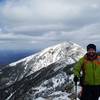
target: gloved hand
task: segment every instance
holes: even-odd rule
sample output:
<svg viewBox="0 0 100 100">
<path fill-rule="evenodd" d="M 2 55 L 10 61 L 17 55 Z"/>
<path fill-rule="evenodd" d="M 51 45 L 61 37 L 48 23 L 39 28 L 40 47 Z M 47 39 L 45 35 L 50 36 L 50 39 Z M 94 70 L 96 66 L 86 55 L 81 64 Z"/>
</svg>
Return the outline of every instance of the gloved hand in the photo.
<svg viewBox="0 0 100 100">
<path fill-rule="evenodd" d="M 77 76 L 74 76 L 74 79 L 73 79 L 76 84 L 79 80 Z"/>
</svg>

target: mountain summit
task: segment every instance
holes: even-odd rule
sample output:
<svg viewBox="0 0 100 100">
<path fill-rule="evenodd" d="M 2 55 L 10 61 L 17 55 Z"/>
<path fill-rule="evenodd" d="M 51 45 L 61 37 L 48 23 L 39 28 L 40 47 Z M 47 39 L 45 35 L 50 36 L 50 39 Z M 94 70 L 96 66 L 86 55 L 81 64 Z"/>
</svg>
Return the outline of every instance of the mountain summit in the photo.
<svg viewBox="0 0 100 100">
<path fill-rule="evenodd" d="M 64 88 L 65 84 L 69 84 L 73 82 L 71 80 L 69 81 L 71 74 L 69 76 L 69 71 L 70 73 L 73 66 L 71 65 L 74 64 L 79 58 L 83 56 L 86 52 L 82 47 L 72 42 L 63 42 L 63 43 L 52 46 L 45 49 L 37 53 L 25 58 L 10 64 L 0 71 L 1 78 L 0 87 L 2 95 L 1 98 L 2 100 L 6 98 L 8 100 L 28 100 L 30 99 L 35 100 L 39 98 L 40 97 L 44 98 L 48 100 L 48 98 L 53 98 L 49 100 L 53 100 L 55 96 L 53 95 L 56 95 L 52 93 L 54 93 L 56 92 L 60 94 L 56 94 L 60 96 L 64 94 L 60 91 Z M 64 69 L 67 69 L 67 71 L 65 74 Z M 58 90 L 60 92 L 57 92 Z M 70 68 L 69 66 L 70 64 Z M 30 92 L 31 90 L 31 94 Z"/>
<path fill-rule="evenodd" d="M 63 43 L 52 46 L 45 49 L 41 51 L 40 52 L 25 58 L 13 63 L 9 64 L 9 66 L 15 66 L 19 64 L 23 64 L 25 66 L 24 68 L 24 72 L 27 72 L 29 69 L 31 74 L 32 73 L 44 67 L 48 67 L 47 66 L 58 61 L 64 60 L 68 60 L 66 62 L 70 64 L 73 63 L 79 59 L 85 52 L 85 50 L 80 46 L 72 42 L 63 42 Z"/>
</svg>

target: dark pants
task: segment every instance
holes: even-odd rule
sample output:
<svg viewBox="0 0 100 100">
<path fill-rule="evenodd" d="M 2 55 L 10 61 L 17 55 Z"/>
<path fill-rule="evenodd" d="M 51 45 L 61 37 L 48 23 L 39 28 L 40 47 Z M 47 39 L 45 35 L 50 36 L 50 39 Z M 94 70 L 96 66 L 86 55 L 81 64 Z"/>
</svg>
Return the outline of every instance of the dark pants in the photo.
<svg viewBox="0 0 100 100">
<path fill-rule="evenodd" d="M 83 86 L 82 94 L 80 100 L 98 100 L 98 99 L 100 95 L 100 86 Z"/>
</svg>

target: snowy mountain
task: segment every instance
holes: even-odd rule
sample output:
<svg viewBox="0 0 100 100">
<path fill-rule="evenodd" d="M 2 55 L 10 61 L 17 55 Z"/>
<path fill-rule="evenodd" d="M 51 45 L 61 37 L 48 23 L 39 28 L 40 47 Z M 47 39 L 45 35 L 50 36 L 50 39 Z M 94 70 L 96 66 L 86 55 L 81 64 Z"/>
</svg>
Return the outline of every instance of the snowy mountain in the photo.
<svg viewBox="0 0 100 100">
<path fill-rule="evenodd" d="M 1 79 L 0 86 L 0 90 L 2 95 L 0 95 L 0 98 L 3 100 L 37 100 L 41 99 L 50 100 L 59 100 L 57 99 L 62 98 L 65 96 L 66 98 L 71 98 L 67 96 L 73 91 L 73 87 L 72 78 L 73 77 L 72 73 L 72 69 L 74 65 L 75 62 L 87 52 L 80 46 L 72 42 L 63 42 L 63 43 L 47 48 L 35 54 L 8 65 L 3 69 L 0 72 Z M 66 87 L 67 87 L 66 92 L 64 92 L 65 88 Z M 63 100 L 65 99 L 61 99 Z M 72 99 L 68 99 L 70 100 Z"/>
</svg>

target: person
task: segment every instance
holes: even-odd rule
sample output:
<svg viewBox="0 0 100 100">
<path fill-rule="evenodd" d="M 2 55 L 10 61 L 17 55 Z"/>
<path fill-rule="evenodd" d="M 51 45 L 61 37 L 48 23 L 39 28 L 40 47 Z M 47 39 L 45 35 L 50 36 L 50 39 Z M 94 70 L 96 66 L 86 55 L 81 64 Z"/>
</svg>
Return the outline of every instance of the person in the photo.
<svg viewBox="0 0 100 100">
<path fill-rule="evenodd" d="M 82 77 L 81 82 L 80 81 L 82 88 L 82 90 L 80 100 L 98 100 L 100 95 L 100 56 L 97 54 L 96 49 L 96 45 L 94 44 L 89 44 L 87 47 L 87 53 L 81 58 L 80 59 L 75 65 L 74 69 L 73 67 L 74 77 L 74 82 L 79 82 L 77 81 L 81 78 L 79 77 Z"/>
</svg>

